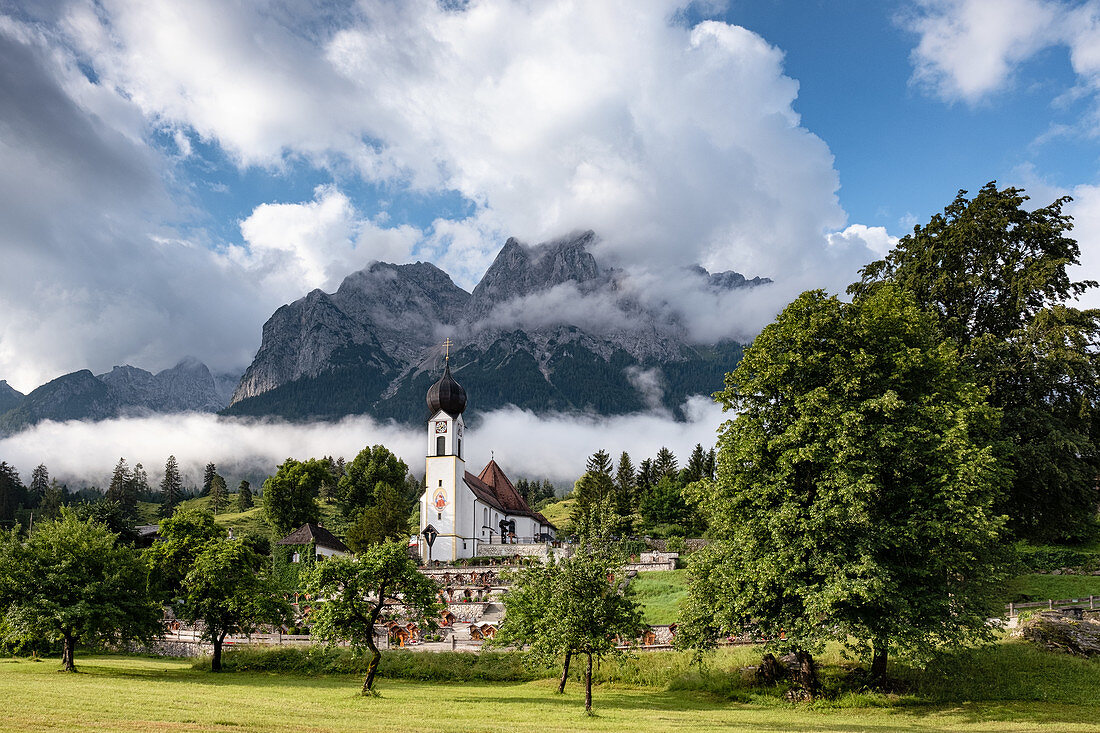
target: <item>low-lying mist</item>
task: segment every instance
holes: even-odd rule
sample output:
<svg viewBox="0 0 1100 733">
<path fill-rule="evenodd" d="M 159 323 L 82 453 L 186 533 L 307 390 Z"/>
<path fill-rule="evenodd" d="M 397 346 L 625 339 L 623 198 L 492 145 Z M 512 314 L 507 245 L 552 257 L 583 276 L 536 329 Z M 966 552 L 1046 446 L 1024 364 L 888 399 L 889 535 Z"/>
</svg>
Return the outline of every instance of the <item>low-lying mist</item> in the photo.
<svg viewBox="0 0 1100 733">
<path fill-rule="evenodd" d="M 404 460 L 415 475 L 423 476 L 426 441 L 424 430 L 358 416 L 331 422 L 293 423 L 283 421 L 228 418 L 198 413 L 112 419 L 98 422 L 46 422 L 0 441 L 0 459 L 16 467 L 26 483 L 35 466 L 45 463 L 52 477 L 75 486 L 90 484 L 105 487 L 120 456 L 131 466 L 142 463 L 153 486 L 161 480 L 167 455 L 176 456 L 187 485 L 200 484 L 204 466 L 211 461 L 230 482 L 239 477 L 268 475 L 286 458 L 304 459 L 329 455 L 350 460 L 366 445 L 383 444 Z M 696 442 L 711 447 L 722 419 L 721 408 L 706 397 L 690 397 L 685 406 L 686 422 L 678 422 L 663 410 L 612 417 L 555 413 L 539 414 L 511 407 L 482 415 L 474 428 L 467 429 L 467 470 L 477 473 L 493 456 L 510 477 L 547 478 L 566 488 L 583 473 L 586 457 L 602 447 L 616 458 L 625 449 L 636 463 L 667 446 L 684 462 Z"/>
</svg>

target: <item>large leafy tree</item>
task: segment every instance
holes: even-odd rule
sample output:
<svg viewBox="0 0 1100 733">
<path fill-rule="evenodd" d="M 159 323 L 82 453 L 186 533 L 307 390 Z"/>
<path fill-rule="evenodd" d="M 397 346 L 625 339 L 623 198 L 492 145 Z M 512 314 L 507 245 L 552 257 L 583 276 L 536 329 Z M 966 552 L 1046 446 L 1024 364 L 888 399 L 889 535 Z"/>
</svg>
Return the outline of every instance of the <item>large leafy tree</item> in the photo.
<svg viewBox="0 0 1100 733">
<path fill-rule="evenodd" d="M 690 600 L 680 628 L 683 641 L 705 646 L 721 635 L 740 633 L 741 623 L 753 619 L 772 646 L 787 647 L 806 655 L 830 639 L 852 644 L 872 661 L 873 675 L 884 676 L 889 649 L 924 651 L 990 635 L 986 620 L 999 592 L 1009 547 L 994 503 L 1007 477 L 994 458 L 991 442 L 997 415 L 968 376 L 952 343 L 943 341 L 931 317 L 897 287 L 883 287 L 849 305 L 818 291 L 804 293 L 757 337 L 717 398 L 737 415 L 720 429 L 717 481 L 694 484 L 716 541 L 691 564 Z"/>
<path fill-rule="evenodd" d="M 585 710 L 590 713 L 592 706 L 592 663 L 615 651 L 617 638 L 634 639 L 642 629 L 641 615 L 628 581 L 619 575 L 617 564 L 605 553 L 582 547 L 574 556 L 558 563 L 528 567 L 519 572 L 512 590 L 504 599 L 506 614 L 494 644 L 527 647 L 529 658 L 548 665 L 564 658 L 559 692 L 563 691 L 571 657 L 585 656 Z"/>
<path fill-rule="evenodd" d="M 156 588 L 165 600 L 173 603 L 179 600 L 184 579 L 193 567 L 196 559 L 209 544 L 224 537 L 226 532 L 216 522 L 213 514 L 209 511 L 192 507 L 177 509 L 172 516 L 161 521 L 158 531 L 160 539 L 145 551 L 145 556 L 152 569 Z"/>
<path fill-rule="evenodd" d="M 212 671 L 221 672 L 222 649 L 226 637 L 231 634 L 249 633 L 262 624 L 278 624 L 290 617 L 292 611 L 273 585 L 260 573 L 261 559 L 243 540 L 226 540 L 218 539 L 206 543 L 193 561 L 181 584 L 181 594 L 175 609 L 177 616 L 193 624 L 201 624 L 204 636 L 213 643 Z"/>
<path fill-rule="evenodd" d="M 352 461 L 344 466 L 344 474 L 339 480 L 337 492 L 339 507 L 347 520 L 352 521 L 360 511 L 374 504 L 377 487 L 381 483 L 397 489 L 404 488 L 406 475 L 408 471 L 407 465 L 384 446 L 376 445 L 364 448 Z"/>
<path fill-rule="evenodd" d="M 321 514 L 316 498 L 321 487 L 330 476 L 326 463 L 320 459 L 301 461 L 289 458 L 277 468 L 276 474 L 265 480 L 263 487 L 263 507 L 265 518 L 278 534 L 286 534 L 308 522 L 316 522 Z"/>
<path fill-rule="evenodd" d="M 962 190 L 946 209 L 902 239 L 885 258 L 867 266 L 849 292 L 860 298 L 886 283 L 895 283 L 913 294 L 920 306 L 935 314 L 938 333 L 960 345 L 965 362 L 979 384 L 988 388 L 990 404 L 1002 411 L 999 451 L 1014 474 L 1003 505 L 1018 532 L 1038 539 L 1080 537 L 1097 512 L 1100 454 L 1096 413 L 1100 393 L 1100 311 L 1072 308 L 1072 299 L 1097 285 L 1091 281 L 1073 281 L 1068 270 L 1081 259 L 1078 244 L 1068 235 L 1073 223 L 1062 211 L 1069 198 L 1061 198 L 1046 207 L 1027 210 L 1022 190 L 988 184 L 970 200 Z"/>
<path fill-rule="evenodd" d="M 375 640 L 375 625 L 392 619 L 432 626 L 442 609 L 437 597 L 439 589 L 436 583 L 419 572 L 415 562 L 409 557 L 405 541 L 388 541 L 369 546 L 354 560 L 338 557 L 317 564 L 305 578 L 304 591 L 314 599 L 309 619 L 312 635 L 326 642 L 348 641 L 355 648 L 367 648 L 371 655 L 362 689 L 363 694 L 371 694 L 381 654 Z"/>
<path fill-rule="evenodd" d="M 92 520 L 82 521 L 72 512 L 64 510 L 60 520 L 39 524 L 24 544 L 13 531 L 0 537 L 0 603 L 9 633 L 24 638 L 48 638 L 62 641 L 62 662 L 66 671 L 75 671 L 74 653 L 78 642 L 149 640 L 161 632 L 161 611 L 148 590 L 148 570 L 134 549 L 117 543 L 117 536 Z"/>
<path fill-rule="evenodd" d="M 376 486 L 372 504 L 358 513 L 355 521 L 348 530 L 347 541 L 349 548 L 358 554 L 365 550 L 368 546 L 381 543 L 387 540 L 408 540 L 410 532 L 410 516 L 414 506 L 396 488 L 380 481 Z"/>
</svg>

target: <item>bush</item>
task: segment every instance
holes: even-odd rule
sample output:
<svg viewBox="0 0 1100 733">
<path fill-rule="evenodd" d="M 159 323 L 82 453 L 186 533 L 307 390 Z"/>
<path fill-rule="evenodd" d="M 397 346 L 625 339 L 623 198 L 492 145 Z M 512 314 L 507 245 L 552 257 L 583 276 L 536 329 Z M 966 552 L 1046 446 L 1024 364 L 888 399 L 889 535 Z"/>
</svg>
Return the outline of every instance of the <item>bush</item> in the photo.
<svg viewBox="0 0 1100 733">
<path fill-rule="evenodd" d="M 493 682 L 522 682 L 554 676 L 553 669 L 532 669 L 525 666 L 523 655 L 517 652 L 485 652 L 478 654 L 466 652 L 417 652 L 406 650 L 392 650 L 382 653 L 378 673 L 382 678 L 445 682 L 488 681 Z M 276 672 L 311 675 L 326 674 L 365 674 L 369 657 L 365 654 L 356 654 L 351 649 L 321 646 L 303 647 L 238 647 L 226 652 L 223 658 L 224 671 L 251 672 Z M 208 665 L 203 659 L 192 664 L 195 669 L 204 669 Z"/>
<path fill-rule="evenodd" d="M 1036 546 L 1020 545 L 1017 549 L 1021 564 L 1028 572 L 1047 572 L 1068 567 L 1090 566 L 1100 562 L 1100 558 L 1096 554 L 1081 550 L 1066 547 L 1050 546 Z"/>
</svg>

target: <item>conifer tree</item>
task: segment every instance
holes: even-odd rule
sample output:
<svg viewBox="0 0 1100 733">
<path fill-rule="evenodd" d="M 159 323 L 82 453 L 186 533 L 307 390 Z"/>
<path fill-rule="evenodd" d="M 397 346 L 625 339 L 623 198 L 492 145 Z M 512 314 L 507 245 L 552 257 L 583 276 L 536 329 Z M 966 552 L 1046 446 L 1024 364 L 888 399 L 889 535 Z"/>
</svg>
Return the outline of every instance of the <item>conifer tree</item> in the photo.
<svg viewBox="0 0 1100 733">
<path fill-rule="evenodd" d="M 639 464 L 636 482 L 636 493 L 639 504 L 642 499 L 656 482 L 658 478 L 654 469 L 654 464 L 652 459 L 645 459 Z"/>
<path fill-rule="evenodd" d="M 228 501 L 228 494 L 226 482 L 220 474 L 215 473 L 211 481 L 209 496 L 210 496 L 210 506 L 215 515 L 220 511 L 224 509 Z"/>
<path fill-rule="evenodd" d="M 125 459 L 121 457 L 114 470 L 111 481 L 105 495 L 107 499 L 118 503 L 125 515 L 132 516 L 136 513 L 137 496 L 134 492 L 133 480 L 134 476 Z"/>
<path fill-rule="evenodd" d="M 662 447 L 659 451 L 653 463 L 653 468 L 655 475 L 655 481 L 665 476 L 675 478 L 678 471 L 678 462 L 676 457 L 672 451 L 666 447 Z"/>
<path fill-rule="evenodd" d="M 151 490 L 148 481 L 148 475 L 140 462 L 135 465 L 132 473 L 130 491 L 137 500 L 145 499 L 149 494 Z"/>
<path fill-rule="evenodd" d="M 610 477 L 612 472 L 612 462 L 610 456 L 606 451 L 601 449 L 594 453 L 587 461 L 586 468 L 586 473 L 597 473 L 605 476 Z"/>
<path fill-rule="evenodd" d="M 170 517 L 182 498 L 183 486 L 175 456 L 170 454 L 165 464 L 165 475 L 160 485 L 164 502 L 160 513 L 162 517 Z"/>
<path fill-rule="evenodd" d="M 34 470 L 32 474 L 32 479 L 29 488 L 29 500 L 32 506 L 39 506 L 50 486 L 50 481 L 47 467 L 43 464 L 39 464 Z"/>
<path fill-rule="evenodd" d="M 707 477 L 707 454 L 703 449 L 701 444 L 696 444 L 689 458 L 688 464 L 685 469 L 681 477 L 682 483 L 687 484 L 700 480 Z"/>
<path fill-rule="evenodd" d="M 216 465 L 212 462 L 206 465 L 204 472 L 203 484 L 200 496 L 209 496 L 212 486 L 213 479 L 216 474 Z"/>
<path fill-rule="evenodd" d="M 251 491 L 250 484 L 247 480 L 242 480 L 238 486 L 236 506 L 238 512 L 245 512 L 252 508 L 254 504 L 254 499 Z"/>
</svg>

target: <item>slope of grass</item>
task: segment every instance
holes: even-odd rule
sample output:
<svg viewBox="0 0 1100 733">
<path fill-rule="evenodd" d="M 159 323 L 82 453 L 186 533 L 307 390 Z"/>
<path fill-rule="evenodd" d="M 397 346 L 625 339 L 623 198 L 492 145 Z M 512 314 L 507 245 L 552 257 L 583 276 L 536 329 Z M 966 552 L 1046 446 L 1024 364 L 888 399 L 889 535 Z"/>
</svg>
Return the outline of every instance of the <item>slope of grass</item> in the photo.
<svg viewBox="0 0 1100 733">
<path fill-rule="evenodd" d="M 1071 659 L 1063 671 L 1054 663 L 1037 675 L 1030 655 L 1000 660 L 995 652 L 987 665 L 974 668 L 978 673 L 1029 679 L 1032 689 L 1023 700 L 995 697 L 979 702 L 923 702 L 912 696 L 854 695 L 825 704 L 789 705 L 773 694 L 756 694 L 743 703 L 731 703 L 692 683 L 693 678 L 734 679 L 722 670 L 684 675 L 677 684 L 655 688 L 602 683 L 594 691 L 595 718 L 583 716 L 583 689 L 571 682 L 564 696 L 556 695 L 553 679 L 521 683 L 441 683 L 384 679 L 378 684 L 382 697 L 366 698 L 357 695 L 360 678 L 344 675 L 310 676 L 251 673 L 217 674 L 191 669 L 187 660 L 122 657 L 79 657 L 80 674 L 58 674 L 56 661 L 0 660 L 0 693 L 6 701 L 0 716 L 5 731 L 51 730 L 82 731 L 136 730 L 237 731 L 508 731 L 535 729 L 548 733 L 572 731 L 703 731 L 720 730 L 785 731 L 1100 731 L 1100 664 Z M 952 672 L 980 660 L 970 659 L 949 667 Z"/>
<path fill-rule="evenodd" d="M 1086 598 L 1091 595 L 1100 597 L 1100 576 L 1080 575 L 1025 574 L 1012 579 L 1008 582 L 1006 590 L 1006 602 L 1025 602 L 1079 598 Z"/>
<path fill-rule="evenodd" d="M 643 612 L 643 622 L 658 625 L 677 623 L 679 619 L 680 603 L 687 595 L 687 571 L 683 569 L 668 571 L 642 572 L 631 583 Z"/>
<path fill-rule="evenodd" d="M 553 524 L 558 528 L 559 536 L 569 535 L 570 529 L 569 517 L 574 503 L 574 499 L 566 498 L 548 505 L 541 510 L 541 513 Z"/>
</svg>

